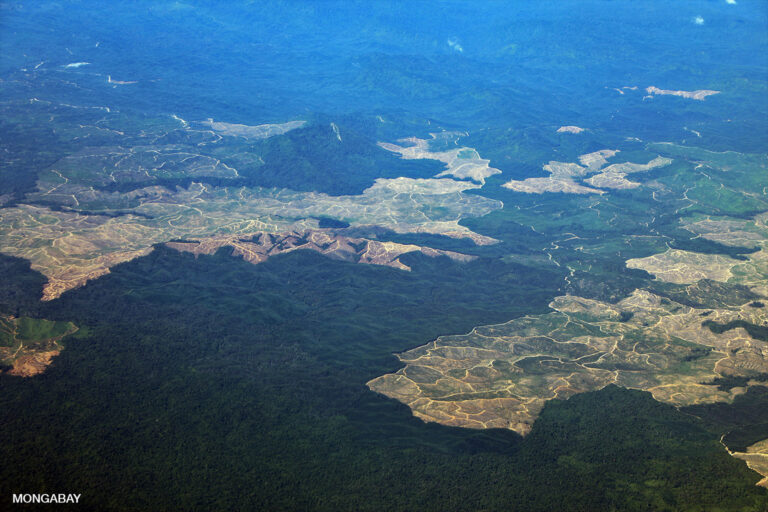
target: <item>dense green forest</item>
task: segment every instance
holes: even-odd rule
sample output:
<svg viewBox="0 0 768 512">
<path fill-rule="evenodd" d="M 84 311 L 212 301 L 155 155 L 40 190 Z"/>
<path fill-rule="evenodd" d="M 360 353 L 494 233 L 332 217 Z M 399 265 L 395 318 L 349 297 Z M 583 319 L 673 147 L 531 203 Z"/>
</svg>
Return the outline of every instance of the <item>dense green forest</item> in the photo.
<svg viewBox="0 0 768 512">
<path fill-rule="evenodd" d="M 1 376 L 0 491 L 6 500 L 21 489 L 78 492 L 89 508 L 123 510 L 255 509 L 376 510 L 701 510 L 766 510 L 766 491 L 754 485 L 759 476 L 723 450 L 717 439 L 724 426 L 713 417 L 732 417 L 730 405 L 712 406 L 708 422 L 654 401 L 649 394 L 612 387 L 549 404 L 525 439 L 509 431 L 475 431 L 422 423 L 403 405 L 368 392 L 365 381 L 398 366 L 391 354 L 447 332 L 464 332 L 481 321 L 499 321 L 544 308 L 553 291 L 545 288 L 551 277 L 513 264 L 483 261 L 461 266 L 445 258 L 410 257 L 413 272 L 335 262 L 303 250 L 254 266 L 224 253 L 196 258 L 159 246 L 151 255 L 119 266 L 109 275 L 47 304 L 35 301 L 43 280 L 19 261 L 3 257 L 4 311 L 71 321 L 82 327 L 47 372 L 31 380 Z M 528 301 L 517 301 L 522 289 Z"/>
</svg>

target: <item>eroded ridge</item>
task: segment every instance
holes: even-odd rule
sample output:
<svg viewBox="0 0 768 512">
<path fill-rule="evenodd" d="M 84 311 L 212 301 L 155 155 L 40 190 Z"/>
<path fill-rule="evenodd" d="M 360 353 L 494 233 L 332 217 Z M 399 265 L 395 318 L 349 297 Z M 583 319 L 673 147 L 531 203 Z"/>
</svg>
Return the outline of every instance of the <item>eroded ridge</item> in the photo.
<svg viewBox="0 0 768 512">
<path fill-rule="evenodd" d="M 382 142 L 378 144 L 381 148 L 400 154 L 403 159 L 430 159 L 440 161 L 446 164 L 446 170 L 436 175 L 437 178 L 449 176 L 459 179 L 468 179 L 481 184 L 485 183 L 486 178 L 500 173 L 503 171 L 489 166 L 490 160 L 481 158 L 476 150 L 468 147 L 458 147 L 458 139 L 462 134 L 450 132 L 445 132 L 438 134 L 430 134 L 433 140 L 421 139 L 414 137 L 402 139 L 397 141 L 407 145 L 403 146 L 390 143 Z M 455 148 L 442 151 L 434 151 L 430 150 L 430 144 L 435 142 L 444 143 L 451 140 Z"/>
<path fill-rule="evenodd" d="M 768 320 L 765 309 L 748 306 L 712 310 L 689 307 L 643 290 L 636 290 L 633 294 L 616 304 L 572 296 L 557 297 L 550 305 L 553 313 L 516 319 L 504 324 L 478 327 L 467 335 L 443 336 L 426 345 L 397 355 L 406 366 L 395 373 L 378 377 L 368 383 L 369 389 L 406 403 L 418 418 L 448 425 L 475 428 L 508 428 L 525 435 L 547 401 L 599 389 L 609 384 L 651 392 L 657 400 L 679 406 L 730 400 L 745 388 L 733 388 L 728 392 L 720 390 L 712 379 L 723 375 L 750 376 L 768 371 L 768 343 L 754 339 L 740 326 L 717 334 L 703 324 L 704 319 L 725 324 L 736 321 L 759 324 Z"/>
<path fill-rule="evenodd" d="M 177 250 L 200 254 L 213 254 L 222 247 L 233 247 L 233 256 L 239 256 L 250 263 L 258 264 L 272 256 L 297 250 L 311 250 L 334 259 L 364 264 L 383 265 L 403 270 L 410 271 L 410 267 L 401 262 L 399 257 L 405 254 L 417 252 L 432 257 L 445 256 L 460 262 L 472 261 L 477 257 L 451 251 L 441 250 L 415 245 L 350 237 L 336 234 L 328 230 L 283 233 L 259 233 L 249 237 L 226 235 L 182 242 L 167 242 L 167 246 Z"/>
<path fill-rule="evenodd" d="M 528 178 L 524 180 L 511 180 L 501 186 L 518 192 L 533 193 L 558 192 L 576 194 L 604 194 L 606 189 L 625 189 L 638 187 L 641 183 L 633 182 L 627 179 L 627 175 L 634 173 L 646 172 L 652 169 L 670 164 L 673 160 L 658 156 L 646 164 L 640 164 L 628 162 L 614 164 L 604 167 L 612 157 L 617 154 L 619 150 L 602 150 L 586 154 L 579 156 L 579 163 L 551 161 L 543 166 L 543 170 L 549 173 L 549 177 Z"/>
<path fill-rule="evenodd" d="M 52 321 L 25 317 L 17 318 L 10 316 L 0 316 L 0 373 L 5 373 L 16 376 L 29 377 L 42 373 L 63 348 L 62 339 L 79 330 L 76 326 L 70 322 Z"/>
</svg>

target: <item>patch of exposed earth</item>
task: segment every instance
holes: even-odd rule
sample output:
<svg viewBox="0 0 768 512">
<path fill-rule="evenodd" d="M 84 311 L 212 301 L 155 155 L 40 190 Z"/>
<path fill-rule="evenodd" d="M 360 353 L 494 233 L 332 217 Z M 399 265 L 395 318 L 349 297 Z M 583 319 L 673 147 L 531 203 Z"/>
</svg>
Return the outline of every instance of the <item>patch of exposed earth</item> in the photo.
<svg viewBox="0 0 768 512">
<path fill-rule="evenodd" d="M 379 146 L 386 150 L 400 154 L 403 159 L 429 159 L 441 161 L 446 164 L 446 170 L 440 173 L 435 177 L 451 176 L 458 179 L 469 179 L 481 184 L 485 183 L 485 179 L 502 172 L 498 169 L 489 166 L 490 160 L 481 158 L 475 149 L 467 147 L 458 147 L 458 138 L 463 134 L 456 134 L 452 132 L 444 132 L 439 134 L 431 134 L 432 140 L 422 139 L 414 137 L 398 140 L 403 146 L 390 143 L 380 142 Z M 456 147 L 446 151 L 432 151 L 429 146 L 436 141 L 445 143 L 446 139 L 451 140 Z"/>
<path fill-rule="evenodd" d="M 702 101 L 708 96 L 717 94 L 721 91 L 709 90 L 697 90 L 693 91 L 675 90 L 666 90 L 658 88 L 654 86 L 646 87 L 646 93 L 649 95 L 669 95 Z"/>
<path fill-rule="evenodd" d="M 543 166 L 543 170 L 549 173 L 549 177 L 528 178 L 523 180 L 511 180 L 501 186 L 518 192 L 533 193 L 558 192 L 576 194 L 604 194 L 606 189 L 619 189 L 636 188 L 641 184 L 627 180 L 627 175 L 635 173 L 646 172 L 652 169 L 670 164 L 673 160 L 662 157 L 657 157 L 645 164 L 627 162 L 614 164 L 604 167 L 612 157 L 617 154 L 618 150 L 602 150 L 586 154 L 579 156 L 579 163 L 551 161 Z"/>
<path fill-rule="evenodd" d="M 768 438 L 754 444 L 748 447 L 745 452 L 733 452 L 728 450 L 731 455 L 745 461 L 750 468 L 764 477 L 757 485 L 768 488 Z"/>
<path fill-rule="evenodd" d="M 369 381 L 369 388 L 408 404 L 416 415 L 428 421 L 475 428 L 507 427 L 525 435 L 546 401 L 615 384 L 651 392 L 656 399 L 678 406 L 730 400 L 745 388 L 734 388 L 728 392 L 718 389 L 712 379 L 722 376 L 752 377 L 768 370 L 768 342 L 753 338 L 743 326 L 768 324 L 767 310 L 750 302 L 735 306 L 720 300 L 718 308 L 689 307 L 645 290 L 636 290 L 632 295 L 615 304 L 573 296 L 557 297 L 550 305 L 554 313 L 520 318 L 501 325 L 477 327 L 468 335 L 444 336 L 424 346 L 397 355 L 407 366 L 395 373 Z M 729 245 L 740 245 L 744 240 L 762 249 L 740 260 L 725 256 L 670 249 L 665 253 L 627 261 L 627 266 L 647 270 L 662 280 L 675 283 L 694 283 L 703 279 L 747 286 L 754 293 L 764 296 L 768 277 L 765 247 L 768 243 L 767 212 L 750 219 L 699 217 L 682 220 L 683 227 L 702 237 Z M 736 326 L 730 330 L 710 329 L 714 324 Z M 719 293 L 716 286 L 708 286 L 709 293 Z"/>
<path fill-rule="evenodd" d="M 646 172 L 652 169 L 671 164 L 671 160 L 663 157 L 657 157 L 646 164 L 640 164 L 628 162 L 624 163 L 613 164 L 602 169 L 600 173 L 593 176 L 584 181 L 590 185 L 599 188 L 620 189 L 635 188 L 641 185 L 637 182 L 633 182 L 627 179 L 627 175 L 635 173 Z"/>
<path fill-rule="evenodd" d="M 481 188 L 486 177 L 500 173 L 472 149 L 456 145 L 459 134 L 434 134 L 432 142 L 457 146 L 447 151 L 431 151 L 428 141 L 408 139 L 413 148 L 381 144 L 405 158 L 432 158 L 446 163 L 446 170 L 432 179 L 377 179 L 371 187 L 356 195 L 339 196 L 277 188 L 212 186 L 203 183 L 210 178 L 221 184 L 239 176 L 235 162 L 257 166 L 258 155 L 252 154 L 248 141 L 278 136 L 305 124 L 301 121 L 253 126 L 215 121 L 189 122 L 175 115 L 151 120 L 137 119 L 102 107 L 94 110 L 37 101 L 10 112 L 16 115 L 42 116 L 62 126 L 62 137 L 78 142 L 79 150 L 64 157 L 38 176 L 37 191 L 27 194 L 22 204 L 0 209 L 0 253 L 25 258 L 48 279 L 42 298 L 47 301 L 109 272 L 110 267 L 150 253 L 153 245 L 174 240 L 235 239 L 272 234 L 319 232 L 319 218 L 335 220 L 353 229 L 386 230 L 399 234 L 420 233 L 468 239 L 479 245 L 496 243 L 494 239 L 477 234 L 460 224 L 461 219 L 485 215 L 503 206 L 501 202 L 465 192 Z M 435 250 L 367 241 L 369 256 L 358 255 L 357 260 L 404 268 L 397 256 L 417 250 L 436 255 Z M 179 180 L 183 183 L 196 182 L 175 188 L 155 185 L 163 180 Z"/>
<path fill-rule="evenodd" d="M 58 322 L 24 317 L 20 318 L 0 316 L 0 373 L 5 373 L 16 376 L 29 377 L 42 373 L 63 348 L 62 339 L 78 330 L 76 326 L 70 322 Z"/>
<path fill-rule="evenodd" d="M 629 268 L 642 269 L 652 274 L 659 280 L 680 284 L 696 282 L 701 279 L 709 279 L 748 286 L 756 293 L 768 296 L 768 213 L 763 213 L 751 219 L 739 219 L 724 217 L 696 217 L 683 220 L 682 224 L 684 228 L 703 238 L 730 246 L 742 246 L 758 248 L 757 251 L 745 255 L 745 260 L 738 260 L 724 255 L 699 253 L 675 249 L 643 258 L 630 259 L 626 263 Z"/>
<path fill-rule="evenodd" d="M 89 215 L 28 205 L 0 209 L 0 252 L 29 260 L 33 269 L 48 277 L 43 299 L 49 300 L 96 277 L 106 274 L 110 267 L 148 253 L 154 244 L 173 240 L 224 235 L 251 235 L 263 232 L 280 232 L 318 228 L 317 218 L 324 217 L 346 222 L 352 227 L 380 226 L 398 233 L 427 233 L 459 238 L 468 238 L 479 244 L 494 243 L 493 239 L 479 235 L 458 223 L 461 218 L 484 215 L 502 206 L 500 202 L 464 192 L 480 185 L 447 179 L 380 179 L 358 196 L 329 196 L 325 194 L 271 189 L 215 188 L 196 183 L 185 189 L 170 190 L 157 187 L 144 191 L 140 205 L 117 217 Z"/>
<path fill-rule="evenodd" d="M 568 133 L 577 134 L 582 132 L 586 130 L 585 129 L 578 126 L 569 125 L 567 126 L 562 126 L 557 129 L 557 133 Z"/>
<path fill-rule="evenodd" d="M 462 218 L 482 216 L 502 207 L 502 202 L 464 192 L 481 188 L 486 177 L 500 173 L 471 148 L 459 147 L 445 151 L 431 151 L 427 140 L 406 139 L 413 147 L 380 144 L 407 159 L 424 158 L 444 161 L 447 170 L 430 179 L 379 179 L 359 195 L 339 196 L 282 189 L 218 187 L 197 183 L 174 189 L 150 185 L 153 180 L 169 178 L 237 178 L 238 171 L 212 156 L 196 153 L 194 149 L 216 143 L 221 137 L 262 138 L 279 135 L 304 124 L 298 121 L 275 125 L 249 126 L 207 121 L 208 130 L 191 129 L 189 123 L 175 116 L 163 122 L 157 136 L 133 138 L 130 146 L 90 146 L 57 162 L 57 166 L 39 176 L 37 191 L 26 196 L 31 203 L 0 209 L 0 252 L 30 260 L 32 268 L 49 278 L 42 295 L 46 301 L 109 272 L 110 267 L 150 253 L 154 244 L 178 240 L 218 237 L 250 237 L 265 233 L 305 232 L 318 229 L 318 218 L 334 219 L 355 228 L 381 228 L 397 233 L 420 233 L 470 239 L 480 246 L 497 241 L 473 232 L 459 223 Z M 78 128 L 78 134 L 121 141 L 124 132 L 99 124 Z M 417 249 L 370 242 L 370 249 L 397 255 Z M 455 144 L 459 134 L 433 134 L 433 142 Z M 148 185 L 120 193 L 119 186 L 136 183 Z M 395 255 L 385 264 L 404 268 Z M 111 184 L 118 186 L 117 190 L 103 189 Z M 435 253 L 427 248 L 418 248 L 422 252 Z M 168 122 L 177 127 L 168 132 Z M 109 118 L 113 125 L 121 120 Z M 71 115 L 66 108 L 61 115 Z"/>
<path fill-rule="evenodd" d="M 209 127 L 214 131 L 223 135 L 242 137 L 250 139 L 262 139 L 286 133 L 291 130 L 302 127 L 307 122 L 303 121 L 294 121 L 278 124 L 266 124 L 255 126 L 222 122 L 216 122 L 212 119 L 209 119 L 203 123 Z"/>
<path fill-rule="evenodd" d="M 602 388 L 609 384 L 651 392 L 657 400 L 679 406 L 730 400 L 745 388 L 734 388 L 729 392 L 721 391 L 712 380 L 723 375 L 752 376 L 768 370 L 768 343 L 751 338 L 745 330 L 736 328 L 717 335 L 702 324 L 703 316 L 719 323 L 741 320 L 758 324 L 768 320 L 765 309 L 747 306 L 714 310 L 687 307 L 643 290 L 636 290 L 632 295 L 615 304 L 572 296 L 557 297 L 550 305 L 554 313 L 516 319 L 504 324 L 478 327 L 467 335 L 443 336 L 426 345 L 397 355 L 407 365 L 397 372 L 374 379 L 367 384 L 372 390 L 406 403 L 419 418 L 448 425 L 475 428 L 508 428 L 526 435 L 546 401 Z"/>
<path fill-rule="evenodd" d="M 405 403 L 419 419 L 470 428 L 507 428 L 525 435 L 548 400 L 565 398 L 612 384 L 650 392 L 656 400 L 679 407 L 705 403 L 728 402 L 751 386 L 766 384 L 754 378 L 768 371 L 768 342 L 749 327 L 768 325 L 768 310 L 759 303 L 728 290 L 738 284 L 748 294 L 767 297 L 768 263 L 765 258 L 768 212 L 749 219 L 694 217 L 681 221 L 684 227 L 701 237 L 736 247 L 747 241 L 761 250 L 746 255 L 745 261 L 720 255 L 675 250 L 626 262 L 628 267 L 645 269 L 666 282 L 705 284 L 711 307 L 686 305 L 640 288 L 616 304 L 570 295 L 558 297 L 551 302 L 552 313 L 519 318 L 503 324 L 477 327 L 467 335 L 442 336 L 428 344 L 396 355 L 406 365 L 396 372 L 373 379 L 367 384 L 372 390 Z M 764 476 L 768 476 L 768 446 L 763 441 L 736 455 Z M 746 377 L 746 385 L 725 390 L 718 386 L 716 379 L 725 377 Z"/>
<path fill-rule="evenodd" d="M 665 252 L 642 258 L 629 259 L 625 264 L 629 268 L 645 270 L 660 280 L 673 283 L 682 284 L 693 283 L 702 279 L 709 279 L 726 282 L 733 276 L 730 269 L 743 262 L 726 256 L 714 254 L 706 254 L 676 249 L 669 249 Z"/>
</svg>

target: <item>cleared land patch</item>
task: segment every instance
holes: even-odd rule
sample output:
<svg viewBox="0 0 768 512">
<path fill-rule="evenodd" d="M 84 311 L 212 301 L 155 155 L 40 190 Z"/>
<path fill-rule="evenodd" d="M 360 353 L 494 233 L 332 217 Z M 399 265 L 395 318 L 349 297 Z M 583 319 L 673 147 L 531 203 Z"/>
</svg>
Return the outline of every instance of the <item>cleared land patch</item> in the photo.
<svg viewBox="0 0 768 512">
<path fill-rule="evenodd" d="M 468 238 L 479 244 L 495 243 L 493 239 L 479 235 L 460 225 L 459 220 L 466 217 L 481 216 L 501 207 L 501 202 L 462 192 L 480 185 L 448 179 L 421 179 L 400 178 L 389 180 L 380 179 L 362 194 L 355 196 L 340 196 L 275 189 L 217 188 L 195 183 L 186 188 L 169 189 L 157 187 L 135 192 L 140 205 L 119 216 L 88 215 L 28 205 L 0 209 L 0 252 L 30 260 L 33 269 L 38 270 L 49 279 L 42 298 L 49 300 L 96 277 L 106 274 L 110 267 L 148 253 L 154 244 L 180 239 L 225 235 L 251 235 L 259 233 L 313 229 L 318 227 L 317 218 L 323 217 L 345 222 L 352 226 L 380 226 L 398 233 L 427 233 L 459 238 Z"/>
<path fill-rule="evenodd" d="M 511 190 L 528 193 L 560 192 L 574 194 L 603 194 L 607 191 L 600 189 L 620 189 L 635 188 L 641 185 L 626 178 L 628 174 L 643 172 L 659 167 L 669 165 L 673 160 L 658 156 L 646 164 L 640 164 L 628 162 L 615 164 L 605 167 L 609 159 L 617 154 L 619 150 L 602 150 L 579 156 L 579 163 L 551 161 L 542 168 L 551 175 L 547 177 L 538 177 L 509 181 L 501 186 Z"/>
<path fill-rule="evenodd" d="M 696 217 L 682 221 L 683 227 L 703 238 L 729 246 L 743 246 L 760 249 L 755 252 L 747 254 L 744 261 L 717 254 L 706 254 L 675 249 L 643 258 L 630 259 L 626 262 L 627 267 L 641 269 L 653 274 L 659 280 L 680 284 L 693 283 L 701 279 L 709 279 L 748 286 L 756 293 L 763 295 L 768 294 L 768 228 L 766 224 L 768 214 L 762 213 L 751 219 L 737 219 L 725 217 Z"/>
<path fill-rule="evenodd" d="M 723 375 L 748 376 L 768 371 L 768 343 L 753 339 L 740 327 L 718 335 L 702 325 L 703 317 L 725 323 L 739 319 L 759 324 L 768 320 L 764 308 L 743 307 L 714 310 L 688 307 L 642 290 L 636 290 L 633 294 L 616 304 L 572 296 L 557 297 L 550 305 L 554 313 L 519 318 L 504 324 L 478 327 L 467 335 L 443 336 L 426 345 L 397 355 L 407 365 L 395 373 L 376 378 L 367 384 L 372 390 L 406 403 L 419 418 L 449 425 L 473 428 L 508 428 L 526 435 L 546 401 L 602 388 L 609 384 L 651 392 L 657 400 L 679 406 L 730 400 L 745 388 L 721 391 L 712 380 Z"/>
<path fill-rule="evenodd" d="M 6 317 L 0 316 L 0 373 L 6 373 L 17 376 L 30 377 L 42 373 L 52 360 L 63 348 L 62 339 L 78 330 L 76 326 L 70 322 L 51 321 L 42 319 Z"/>
<path fill-rule="evenodd" d="M 483 159 L 473 148 L 458 146 L 458 139 L 462 134 L 450 132 L 445 132 L 438 134 L 431 134 L 432 140 L 422 139 L 414 137 L 398 140 L 403 146 L 390 143 L 380 142 L 379 147 L 400 154 L 403 159 L 429 159 L 441 161 L 446 164 L 446 170 L 436 175 L 438 177 L 451 176 L 458 179 L 468 179 L 483 184 L 487 178 L 503 171 L 489 166 L 491 160 Z M 452 140 L 456 148 L 443 151 L 434 151 L 430 150 L 430 144 L 436 141 L 442 143 Z"/>
<path fill-rule="evenodd" d="M 652 95 L 669 95 L 702 101 L 708 96 L 717 94 L 721 91 L 709 90 L 697 90 L 693 91 L 675 90 L 666 90 L 658 88 L 654 86 L 646 87 L 647 94 Z"/>
<path fill-rule="evenodd" d="M 733 456 L 745 461 L 750 468 L 765 477 L 756 484 L 768 488 L 768 439 L 750 445 L 745 452 L 728 452 Z"/>
</svg>

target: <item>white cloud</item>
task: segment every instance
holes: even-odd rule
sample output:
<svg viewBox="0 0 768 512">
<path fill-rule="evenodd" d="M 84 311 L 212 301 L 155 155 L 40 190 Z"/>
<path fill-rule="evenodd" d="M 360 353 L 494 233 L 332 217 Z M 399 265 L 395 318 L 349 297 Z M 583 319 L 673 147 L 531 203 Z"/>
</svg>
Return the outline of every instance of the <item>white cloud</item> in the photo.
<svg viewBox="0 0 768 512">
<path fill-rule="evenodd" d="M 460 43 L 455 39 L 448 39 L 447 42 L 448 46 L 452 48 L 454 50 L 460 53 L 464 51 L 464 50 Z"/>
<path fill-rule="evenodd" d="M 733 5 L 737 3 L 736 0 L 726 0 L 726 3 L 729 4 Z"/>
<path fill-rule="evenodd" d="M 697 25 L 703 25 L 705 21 L 703 17 L 699 16 L 696 16 L 693 20 L 693 22 Z"/>
</svg>

